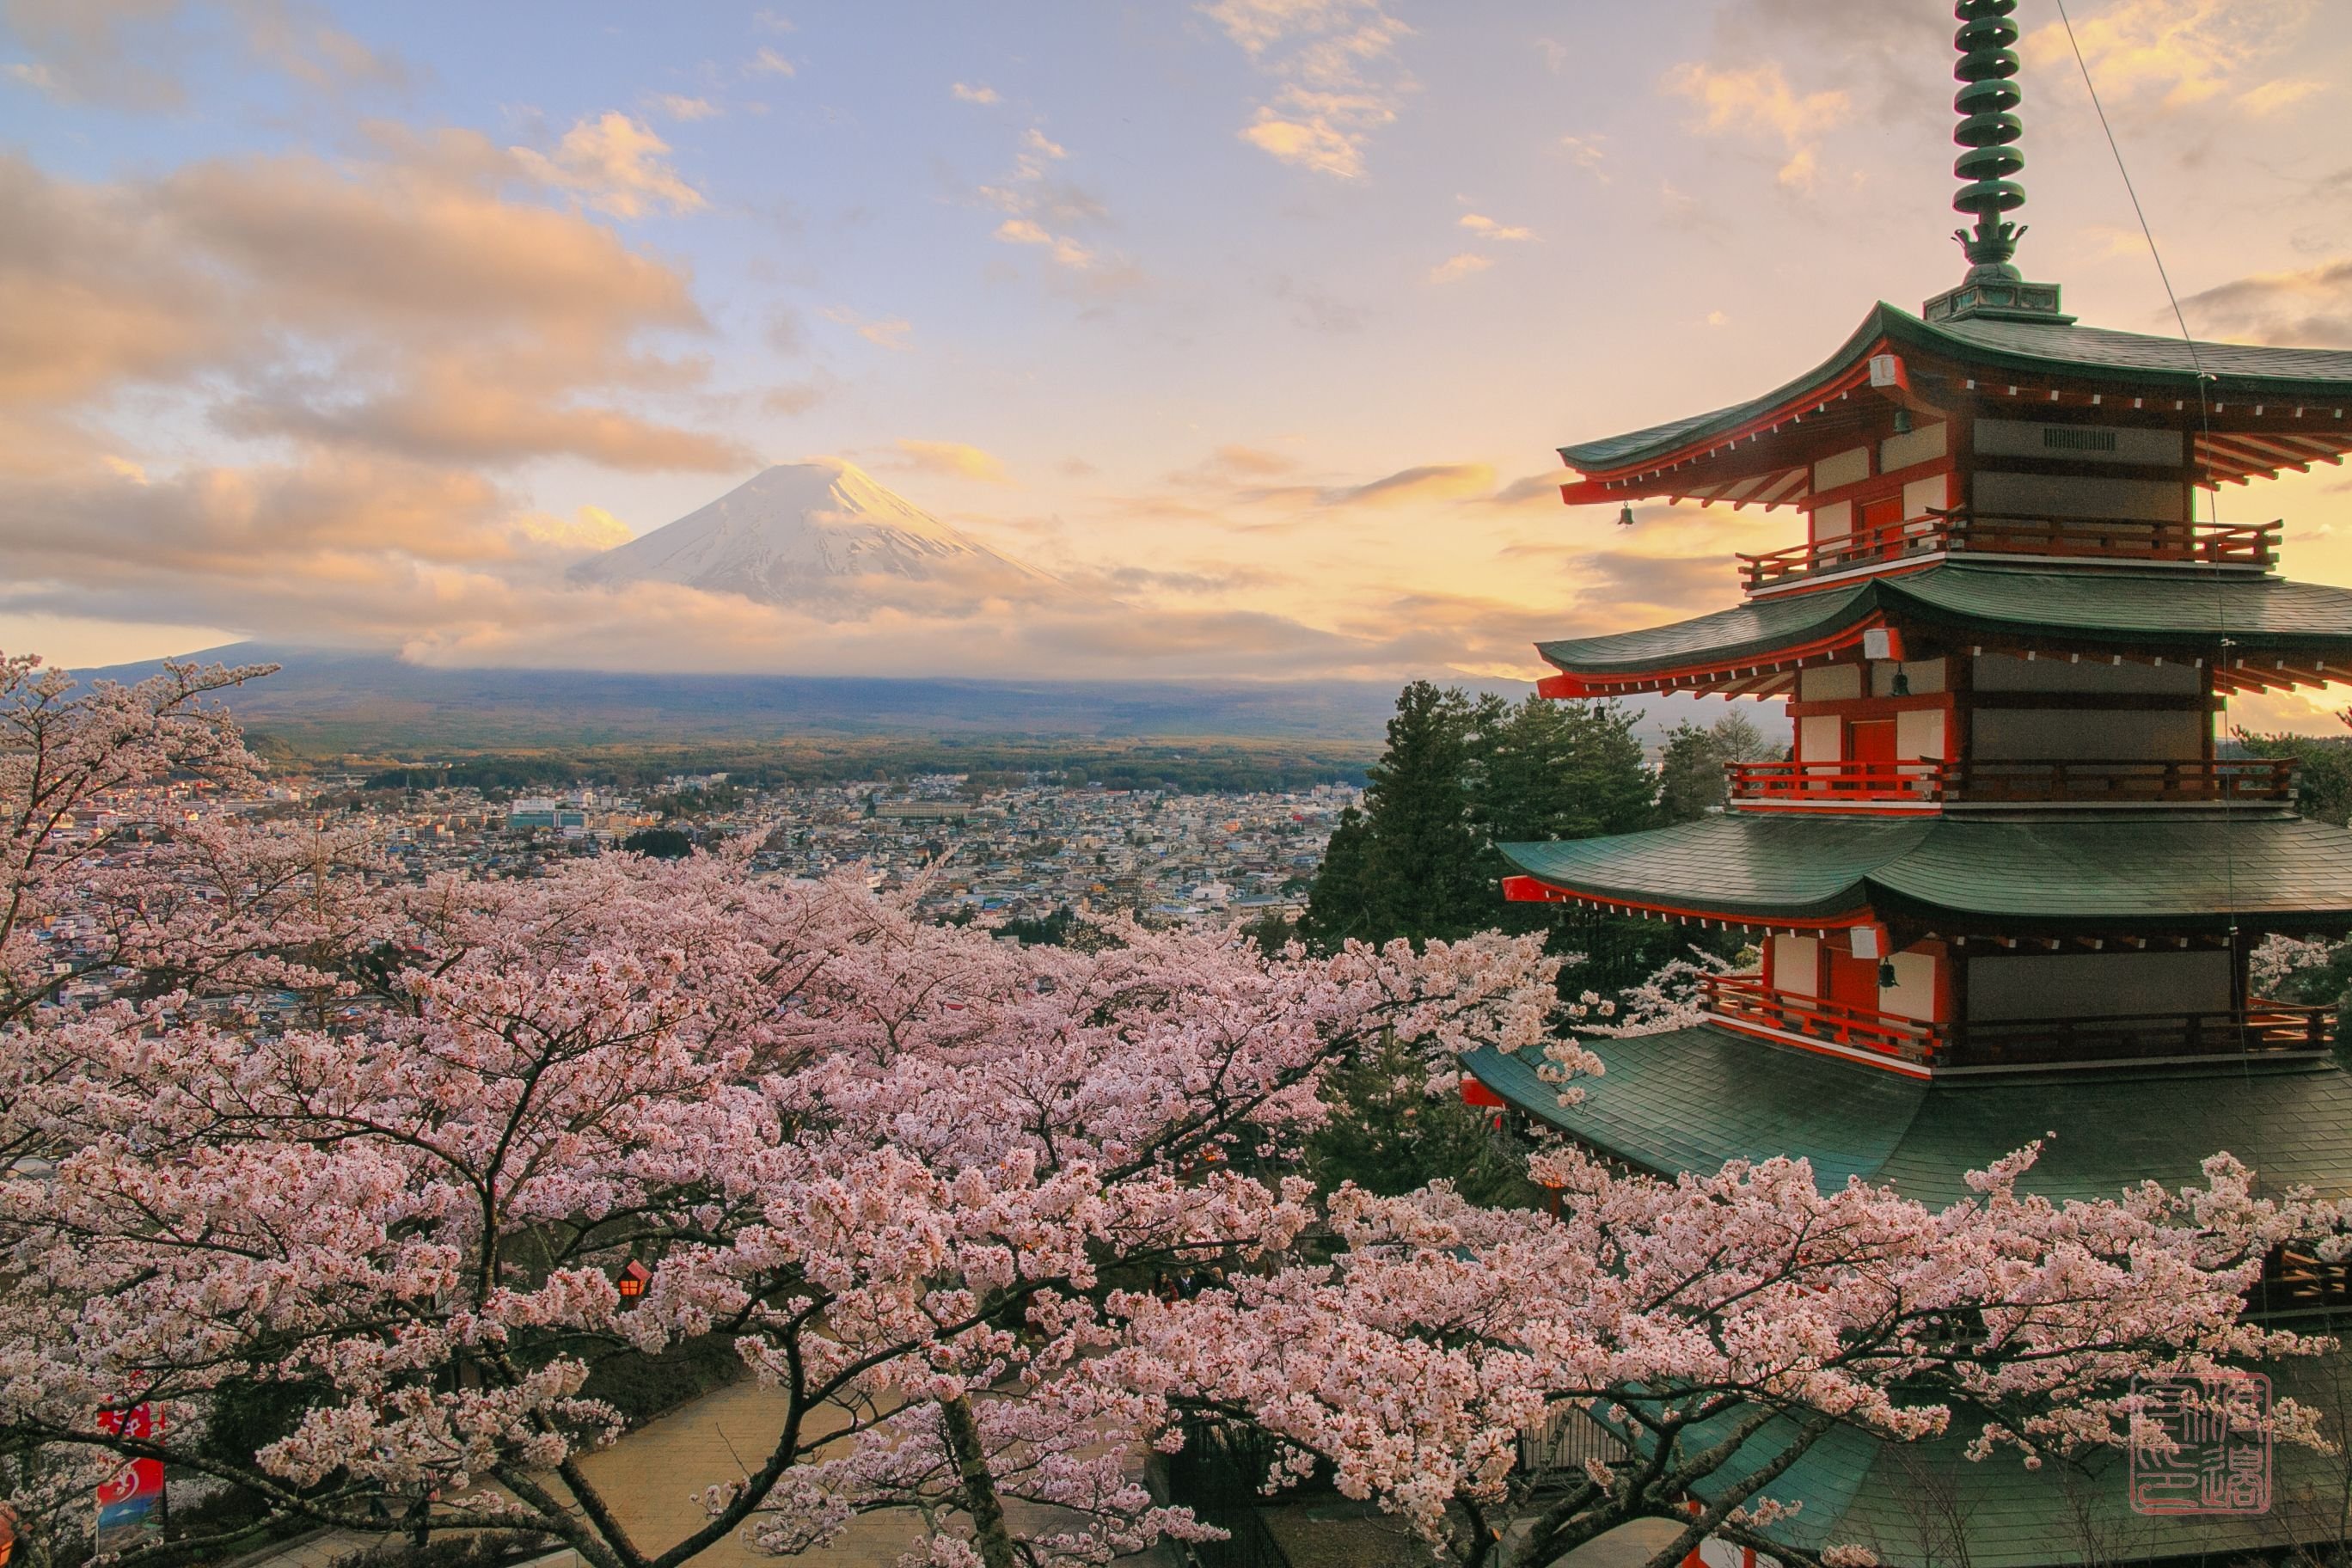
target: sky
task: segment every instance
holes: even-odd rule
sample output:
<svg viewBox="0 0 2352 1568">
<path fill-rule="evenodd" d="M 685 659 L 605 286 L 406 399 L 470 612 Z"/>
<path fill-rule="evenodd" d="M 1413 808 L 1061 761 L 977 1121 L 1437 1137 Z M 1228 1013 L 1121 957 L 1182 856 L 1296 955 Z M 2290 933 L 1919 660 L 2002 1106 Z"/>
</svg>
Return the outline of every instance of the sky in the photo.
<svg viewBox="0 0 2352 1568">
<path fill-rule="evenodd" d="M 238 641 L 387 647 L 426 664 L 1071 678 L 1531 679 L 1534 641 L 1676 619 L 1738 600 L 1731 552 L 1796 542 L 1799 514 L 1647 506 L 1633 529 L 1559 501 L 1557 447 L 1739 401 L 1818 363 L 1880 298 L 1911 309 L 1960 278 L 1950 200 L 1950 6 L 1937 0 L 1276 0 L 628 5 L 0 0 L 0 647 L 90 666 Z M 2210 337 L 2352 347 L 2352 6 L 2321 0 L 2072 0 L 2074 26 L 2191 327 Z M 692 510 L 773 462 L 845 458 L 951 526 L 1051 575 L 1051 594 L 814 614 L 667 585 L 579 587 L 569 565 Z M 2024 268 L 2093 325 L 2164 332 L 2172 312 L 2051 0 L 2023 0 Z M 2352 585 L 2352 470 L 2327 468 L 2221 495 L 2224 521 L 2284 519 L 2290 574 Z M 2273 701 L 2256 721 L 2325 729 L 2339 693 Z"/>
</svg>

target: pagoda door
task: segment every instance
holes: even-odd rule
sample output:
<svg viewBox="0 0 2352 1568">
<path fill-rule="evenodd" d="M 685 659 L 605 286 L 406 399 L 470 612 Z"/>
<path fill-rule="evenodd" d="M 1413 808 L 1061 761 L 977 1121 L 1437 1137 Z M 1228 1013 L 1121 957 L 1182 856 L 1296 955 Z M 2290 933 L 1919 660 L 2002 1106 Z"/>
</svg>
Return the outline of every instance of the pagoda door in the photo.
<svg viewBox="0 0 2352 1568">
<path fill-rule="evenodd" d="M 1829 1000 L 1843 1007 L 1853 1008 L 1866 1016 L 1879 1013 L 1879 965 L 1876 960 L 1855 958 L 1845 951 L 1832 950 L 1828 953 Z"/>
<path fill-rule="evenodd" d="M 1874 554 L 1891 546 L 1901 536 L 1905 503 L 1899 495 L 1864 503 L 1860 509 L 1855 540 L 1866 554 Z"/>
<path fill-rule="evenodd" d="M 1897 756 L 1896 722 L 1889 719 L 1852 722 L 1848 728 L 1848 762 L 1867 765 L 1866 777 L 1873 773 L 1881 776 L 1891 772 Z"/>
</svg>

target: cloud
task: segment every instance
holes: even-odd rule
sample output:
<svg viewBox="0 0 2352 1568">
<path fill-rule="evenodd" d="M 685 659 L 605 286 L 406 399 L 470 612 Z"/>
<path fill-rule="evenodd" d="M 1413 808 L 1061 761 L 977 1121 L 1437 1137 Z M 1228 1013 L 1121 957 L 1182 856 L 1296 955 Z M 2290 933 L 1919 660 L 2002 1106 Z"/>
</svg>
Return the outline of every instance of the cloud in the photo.
<svg viewBox="0 0 2352 1568">
<path fill-rule="evenodd" d="M 2201 331 L 2264 343 L 2352 347 L 2352 258 L 2332 259 L 2303 270 L 2253 275 L 2190 295 L 2181 304 Z"/>
<path fill-rule="evenodd" d="M 905 469 L 997 484 L 1013 483 L 997 456 L 968 444 L 901 438 L 893 443 L 899 458 L 896 466 Z"/>
<path fill-rule="evenodd" d="M 1322 490 L 1317 498 L 1320 505 L 1335 508 L 1362 505 L 1389 506 L 1410 502 L 1447 501 L 1483 497 L 1493 490 L 1496 475 L 1492 467 L 1482 462 L 1422 465 L 1403 469 L 1361 484 Z"/>
<path fill-rule="evenodd" d="M 400 89 L 409 84 L 410 71 L 397 56 L 377 49 L 328 23 L 324 8 L 293 0 L 235 0 L 230 11 L 243 25 L 247 47 L 255 57 L 315 90 L 341 92 L 367 85 Z"/>
<path fill-rule="evenodd" d="M 1606 143 L 1609 138 L 1599 135 L 1588 136 L 1566 135 L 1561 137 L 1559 146 L 1563 153 L 1574 166 L 1593 175 L 1606 184 L 1612 177 L 1602 170 L 1607 159 Z"/>
<path fill-rule="evenodd" d="M 782 416 L 796 416 L 816 407 L 827 396 L 828 385 L 823 379 L 784 384 L 770 388 L 761 395 L 759 405 L 763 413 Z"/>
<path fill-rule="evenodd" d="M 2020 52 L 2034 66 L 2071 65 L 2078 44 L 2102 96 L 2112 104 L 2152 95 L 2165 110 L 2176 110 L 2231 92 L 2250 65 L 2292 43 L 2315 11 L 2312 0 L 2123 0 L 2098 14 L 2076 19 L 2071 44 L 2063 24 L 2053 23 L 2026 35 Z M 2275 82 L 2258 85 L 2246 95 L 2258 97 L 2270 88 L 2291 94 L 2292 85 Z M 2267 103 L 2267 109 L 2282 108 L 2289 97 Z"/>
<path fill-rule="evenodd" d="M 1290 472 L 1297 467 L 1296 460 L 1285 455 L 1240 445 L 1225 445 L 1216 448 L 1210 461 L 1215 469 L 1226 474 L 1255 478 L 1269 478 Z"/>
<path fill-rule="evenodd" d="M 1366 172 L 1364 152 L 1372 132 L 1395 121 L 1397 100 L 1414 86 L 1394 59 L 1394 45 L 1412 30 L 1387 14 L 1378 0 L 1218 0 L 1201 8 L 1263 71 L 1281 83 L 1271 100 L 1259 106 L 1239 137 L 1286 163 L 1348 180 L 1360 179 Z"/>
<path fill-rule="evenodd" d="M 528 542 L 557 552 L 570 552 L 583 554 L 605 551 L 633 539 L 635 531 L 607 510 L 592 504 L 580 507 L 572 521 L 540 513 L 526 514 L 515 523 L 515 531 Z"/>
<path fill-rule="evenodd" d="M 827 307 L 822 313 L 827 320 L 850 328 L 869 343 L 896 352 L 908 352 L 913 347 L 907 340 L 912 325 L 903 318 L 893 317 L 876 319 L 866 318 L 845 307 Z"/>
<path fill-rule="evenodd" d="M 1072 273 L 1092 272 L 1104 258 L 1100 251 L 1074 236 L 1073 229 L 1103 225 L 1108 216 L 1100 200 L 1052 173 L 1053 166 L 1069 159 L 1069 150 L 1032 125 L 1020 137 L 1013 173 L 996 184 L 980 187 L 979 195 L 988 205 L 1007 214 L 992 234 L 1001 243 L 1041 247 L 1060 267 Z M 1140 271 L 1126 258 L 1114 256 L 1094 279 L 1098 287 L 1115 289 L 1131 286 L 1140 279 Z"/>
<path fill-rule="evenodd" d="M 646 100 L 649 106 L 668 118 L 683 121 L 694 121 L 719 117 L 724 110 L 706 98 L 672 94 L 654 94 Z"/>
<path fill-rule="evenodd" d="M 1767 61 L 1742 69 L 1719 71 L 1702 62 L 1685 62 L 1670 69 L 1662 85 L 1666 91 L 1690 100 L 1705 111 L 1698 127 L 1708 133 L 1741 132 L 1758 140 L 1779 142 L 1787 156 L 1778 174 L 1783 185 L 1809 186 L 1815 171 L 1819 138 L 1850 116 L 1851 96 L 1843 90 L 1824 90 L 1800 96 L 1791 90 L 1778 62 Z"/>
<path fill-rule="evenodd" d="M 1457 225 L 1485 239 L 1499 241 L 1526 241 L 1534 238 L 1532 231 L 1527 227 L 1506 226 L 1490 217 L 1474 212 L 1461 216 Z"/>
<path fill-rule="evenodd" d="M 2268 117 L 2327 89 L 2329 84 L 2311 79 L 2278 79 L 2239 94 L 2235 101 L 2239 107 L 2258 117 Z"/>
<path fill-rule="evenodd" d="M 1560 489 L 1567 478 L 1557 470 L 1527 477 L 1512 481 L 1496 491 L 1491 499 L 1496 505 L 1517 506 L 1539 503 L 1547 507 L 1557 508 L 1561 504 Z"/>
<path fill-rule="evenodd" d="M 1478 254 L 1466 252 L 1454 256 L 1433 268 L 1428 276 L 1432 284 L 1446 284 L 1491 268 L 1494 264 L 1491 258 Z"/>
<path fill-rule="evenodd" d="M 8 0 L 0 13 L 16 39 L 36 58 L 9 67 L 8 75 L 64 102 L 87 101 L 126 110 L 177 110 L 187 100 L 180 68 L 202 34 L 184 25 L 188 9 L 178 0 Z M 411 84 L 412 73 L 399 56 L 373 47 L 331 24 L 325 7 L 300 0 L 226 0 L 215 23 L 231 28 L 247 58 L 313 91 L 340 94 L 373 89 L 400 89 Z"/>
<path fill-rule="evenodd" d="M 744 68 L 746 74 L 780 76 L 788 79 L 797 76 L 797 68 L 793 63 L 772 47 L 761 46 Z"/>
<path fill-rule="evenodd" d="M 50 179 L 20 160 L 0 158 L 0 233 L 17 237 L 0 253 L 0 455 L 33 426 L 86 419 L 121 391 L 169 391 L 228 431 L 407 458 L 500 464 L 560 454 L 629 468 L 726 468 L 742 460 L 734 444 L 598 400 L 598 392 L 622 388 L 650 400 L 694 387 L 702 367 L 646 352 L 644 334 L 698 332 L 706 327 L 680 274 L 623 246 L 609 229 L 581 216 L 502 197 L 495 187 L 519 172 L 507 155 L 470 132 L 404 140 L 378 128 L 390 157 L 333 164 L 306 157 L 205 160 L 152 181 L 96 185 Z"/>
<path fill-rule="evenodd" d="M 1001 101 L 1000 94 L 993 89 L 984 84 L 969 84 L 958 82 L 951 85 L 950 93 L 956 100 L 977 105 L 994 105 Z"/>
<path fill-rule="evenodd" d="M 661 156 L 670 151 L 668 144 L 647 127 L 617 111 L 608 111 L 596 119 L 578 121 L 564 135 L 551 157 L 529 147 L 509 149 L 520 169 L 547 185 L 577 193 L 597 210 L 625 218 L 639 218 L 658 208 L 677 215 L 701 210 L 708 204 Z"/>
</svg>

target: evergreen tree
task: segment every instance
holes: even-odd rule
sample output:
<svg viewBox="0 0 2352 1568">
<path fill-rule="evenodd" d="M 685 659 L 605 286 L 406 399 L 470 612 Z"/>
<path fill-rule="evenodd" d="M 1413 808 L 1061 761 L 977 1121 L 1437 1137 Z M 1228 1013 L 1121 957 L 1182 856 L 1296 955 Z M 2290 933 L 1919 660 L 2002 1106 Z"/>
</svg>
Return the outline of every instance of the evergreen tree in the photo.
<svg viewBox="0 0 2352 1568">
<path fill-rule="evenodd" d="M 1351 805 L 1341 811 L 1328 843 L 1297 928 L 1301 939 L 1324 949 L 1333 948 L 1348 939 L 1376 940 L 1367 886 L 1370 831 L 1362 814 Z"/>
<path fill-rule="evenodd" d="M 1418 680 L 1403 689 L 1387 729 L 1387 750 L 1368 773 L 1366 816 L 1369 837 L 1365 881 L 1367 911 L 1379 936 L 1452 939 L 1492 926 L 1496 901 L 1491 883 L 1481 878 L 1481 841 L 1474 822 L 1473 771 L 1478 710 L 1461 691 Z"/>
<path fill-rule="evenodd" d="M 1666 825 L 1692 821 L 1724 806 L 1729 798 L 1724 763 L 1762 760 L 1769 751 L 1762 734 L 1744 713 L 1734 710 L 1706 728 L 1686 721 L 1671 731 L 1659 770 L 1658 816 Z"/>
<path fill-rule="evenodd" d="M 1728 796 L 1720 754 L 1711 731 L 1694 723 L 1684 722 L 1672 729 L 1660 760 L 1659 816 L 1667 825 L 1694 821 L 1726 805 Z"/>
<path fill-rule="evenodd" d="M 1449 1180 L 1475 1203 L 1526 1205 L 1536 1198 L 1517 1158 L 1489 1129 L 1486 1116 L 1450 1093 L 1433 1096 L 1428 1091 L 1429 1066 L 1391 1040 L 1378 1054 L 1338 1069 L 1325 1082 L 1331 1115 L 1311 1138 L 1307 1152 L 1309 1173 L 1321 1191 L 1330 1191 L 1345 1181 L 1385 1195 L 1406 1192 L 1434 1180 Z"/>
</svg>

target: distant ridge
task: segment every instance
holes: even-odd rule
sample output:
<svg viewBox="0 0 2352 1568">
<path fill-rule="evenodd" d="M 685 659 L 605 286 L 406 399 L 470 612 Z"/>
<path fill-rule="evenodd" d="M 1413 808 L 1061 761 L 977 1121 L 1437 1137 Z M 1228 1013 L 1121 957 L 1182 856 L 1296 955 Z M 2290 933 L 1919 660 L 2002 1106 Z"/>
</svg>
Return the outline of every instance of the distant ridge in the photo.
<svg viewBox="0 0 2352 1568">
<path fill-rule="evenodd" d="M 390 655 L 253 643 L 224 646 L 185 656 L 205 664 L 278 663 L 281 671 L 225 696 L 243 722 L 294 742 L 337 750 L 397 743 L 472 748 L 659 742 L 789 735 L 1018 735 L 1078 738 L 1212 737 L 1378 741 L 1392 710 L 1399 682 L 1193 683 L 1028 681 L 615 673 L 496 668 L 446 669 L 411 664 Z M 154 661 L 75 672 L 79 676 L 134 681 L 161 668 Z"/>
</svg>

